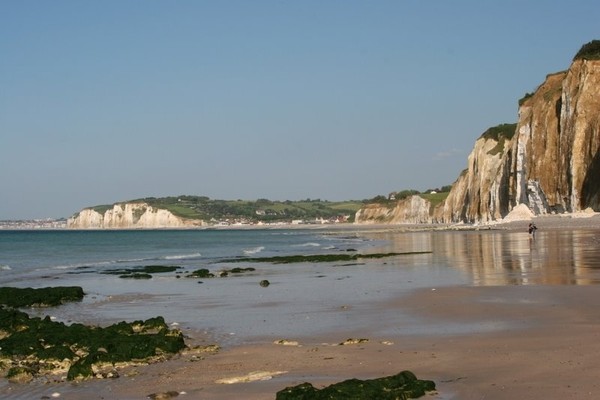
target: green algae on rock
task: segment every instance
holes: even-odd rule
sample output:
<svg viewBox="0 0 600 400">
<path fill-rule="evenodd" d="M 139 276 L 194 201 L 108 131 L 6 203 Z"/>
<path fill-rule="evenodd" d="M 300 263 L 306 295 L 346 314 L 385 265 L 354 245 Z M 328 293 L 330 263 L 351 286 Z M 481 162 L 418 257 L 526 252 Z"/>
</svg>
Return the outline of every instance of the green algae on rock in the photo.
<svg viewBox="0 0 600 400">
<path fill-rule="evenodd" d="M 277 256 L 269 257 L 242 258 L 244 257 L 223 260 L 222 262 L 266 262 L 276 264 L 283 264 L 307 262 L 311 262 L 315 263 L 320 262 L 355 261 L 361 259 L 377 259 L 398 256 L 422 254 L 430 254 L 432 251 L 422 251 L 420 252 L 384 253 L 356 254 L 326 254 L 304 255 Z"/>
<path fill-rule="evenodd" d="M 147 274 L 151 274 L 171 272 L 175 271 L 181 268 L 180 266 L 176 266 L 168 265 L 170 266 L 158 265 L 148 265 L 144 266 L 141 266 L 129 268 L 122 268 L 110 269 L 99 272 L 102 274 L 115 275 L 120 275 Z"/>
<path fill-rule="evenodd" d="M 245 268 L 236 267 L 229 270 L 227 269 L 223 270 L 219 273 L 219 277 L 227 277 L 231 274 L 240 274 L 246 272 L 250 272 L 255 271 L 255 268 L 250 267 L 246 268 Z"/>
<path fill-rule="evenodd" d="M 192 278 L 213 278 L 217 276 L 222 278 L 230 276 L 230 274 L 240 274 L 246 272 L 251 272 L 256 270 L 252 267 L 244 268 L 236 267 L 231 269 L 225 269 L 218 272 L 218 275 L 216 275 L 205 268 L 198 269 L 193 271 L 185 277 Z"/>
<path fill-rule="evenodd" d="M 418 398 L 425 395 L 426 392 L 435 390 L 435 382 L 428 380 L 419 380 L 411 371 L 403 371 L 396 375 L 368 380 L 351 379 L 331 385 L 322 389 L 317 389 L 309 383 L 305 383 L 295 386 L 286 388 L 276 393 L 276 400 L 334 400 L 338 399 L 351 400 L 373 399 L 384 400 L 402 400 Z"/>
<path fill-rule="evenodd" d="M 145 321 L 123 322 L 111 325 L 105 328 L 78 324 L 67 325 L 61 322 L 54 322 L 47 316 L 42 319 L 37 317 L 31 318 L 25 313 L 14 309 L 0 308 L 0 367 L 8 377 L 23 375 L 23 371 L 33 376 L 46 373 L 67 371 L 67 380 L 78 380 L 96 376 L 102 376 L 101 370 L 129 363 L 143 363 L 160 359 L 169 354 L 175 354 L 186 347 L 181 331 L 169 329 L 162 317 L 151 318 Z"/>
<path fill-rule="evenodd" d="M 215 277 L 215 275 L 205 268 L 201 268 L 193 271 L 185 277 L 196 278 L 211 278 Z"/>
<path fill-rule="evenodd" d="M 130 274 L 124 274 L 119 276 L 119 278 L 128 279 L 151 279 L 152 277 L 153 276 L 147 273 L 132 273 Z"/>
<path fill-rule="evenodd" d="M 250 267 L 246 268 L 235 267 L 230 270 L 226 270 L 226 272 L 236 274 L 247 272 L 251 272 L 255 271 L 255 268 Z"/>
<path fill-rule="evenodd" d="M 83 299 L 84 295 L 83 288 L 76 286 L 67 286 L 63 287 L 26 288 L 4 287 L 0 287 L 0 303 L 12 307 L 23 307 L 38 306 L 42 307 L 57 306 L 69 301 L 79 301 Z"/>
</svg>

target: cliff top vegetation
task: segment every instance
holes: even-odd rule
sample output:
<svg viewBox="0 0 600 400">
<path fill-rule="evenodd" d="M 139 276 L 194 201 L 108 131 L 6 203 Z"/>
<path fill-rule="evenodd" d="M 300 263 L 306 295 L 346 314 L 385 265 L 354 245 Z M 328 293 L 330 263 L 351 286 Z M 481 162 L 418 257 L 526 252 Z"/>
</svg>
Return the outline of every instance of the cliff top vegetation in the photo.
<svg viewBox="0 0 600 400">
<path fill-rule="evenodd" d="M 381 204 L 390 206 L 394 206 L 397 202 L 405 199 L 413 195 L 417 195 L 431 202 L 433 206 L 434 206 L 442 202 L 448 195 L 453 185 L 445 185 L 440 188 L 428 189 L 423 192 L 413 189 L 403 190 L 391 193 L 387 196 L 379 195 L 367 201 L 368 204 Z"/>
<path fill-rule="evenodd" d="M 357 210 L 365 203 L 361 200 L 354 200 L 335 202 L 318 199 L 308 199 L 297 201 L 274 201 L 266 199 L 250 200 L 218 200 L 203 196 L 184 195 L 158 198 L 148 197 L 115 204 L 134 203 L 145 203 L 154 208 L 167 210 L 178 217 L 208 221 L 239 220 L 243 219 L 250 222 L 271 222 L 286 221 L 298 219 L 306 220 L 319 218 L 328 219 L 340 216 L 348 216 L 352 220 Z M 112 209 L 115 205 L 100 205 L 91 208 L 102 214 L 108 210 Z"/>
<path fill-rule="evenodd" d="M 496 146 L 487 153 L 492 156 L 504 153 L 504 150 L 506 141 L 512 139 L 516 131 L 517 124 L 516 123 L 512 124 L 501 124 L 490 128 L 484 132 L 480 137 L 486 140 L 493 140 L 497 141 Z"/>
<path fill-rule="evenodd" d="M 592 60 L 600 60 L 600 40 L 593 40 L 585 44 L 584 44 L 574 57 L 573 61 L 581 59 Z"/>
<path fill-rule="evenodd" d="M 493 139 L 497 141 L 501 140 L 501 138 L 510 139 L 514 136 L 516 129 L 516 123 L 505 123 L 490 128 L 485 131 L 481 136 L 481 138 L 488 139 Z"/>
</svg>

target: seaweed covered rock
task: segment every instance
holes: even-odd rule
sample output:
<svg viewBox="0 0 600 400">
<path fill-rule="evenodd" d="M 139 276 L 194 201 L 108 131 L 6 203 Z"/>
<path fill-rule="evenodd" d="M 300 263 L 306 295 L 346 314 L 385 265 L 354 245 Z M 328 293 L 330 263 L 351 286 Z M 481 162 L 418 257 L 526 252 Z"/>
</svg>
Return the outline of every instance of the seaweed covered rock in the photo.
<svg viewBox="0 0 600 400">
<path fill-rule="evenodd" d="M 134 273 L 130 274 L 127 274 L 119 275 L 119 278 L 128 279 L 151 279 L 152 277 L 152 275 L 151 274 L 143 273 Z"/>
<path fill-rule="evenodd" d="M 220 271 L 216 275 L 205 268 L 201 268 L 193 271 L 185 277 L 192 278 L 213 278 L 216 276 L 223 278 L 232 275 L 242 274 L 242 273 L 255 271 L 255 268 L 250 267 L 246 268 L 235 267 L 231 269 L 224 269 Z"/>
<path fill-rule="evenodd" d="M 317 389 L 309 383 L 305 383 L 295 386 L 286 388 L 276 393 L 276 400 L 333 400 L 337 399 L 352 400 L 377 399 L 380 400 L 401 400 L 418 398 L 426 394 L 426 392 L 435 390 L 435 382 L 428 380 L 419 380 L 411 371 L 403 371 L 396 375 L 369 380 L 351 379 L 331 385 L 322 389 Z"/>
<path fill-rule="evenodd" d="M 193 271 L 185 277 L 196 278 L 211 278 L 215 277 L 215 275 L 205 268 L 201 268 Z"/>
<path fill-rule="evenodd" d="M 432 251 L 417 251 L 413 252 L 392 252 L 388 253 L 348 254 L 324 254 L 302 255 L 275 256 L 269 257 L 257 257 L 253 258 L 247 257 L 242 257 L 222 260 L 221 262 L 228 262 L 232 263 L 237 262 L 249 262 L 266 263 L 279 264 L 302 263 L 337 262 L 342 261 L 346 262 L 351 261 L 356 261 L 362 259 L 379 259 L 383 258 L 408 255 L 428 254 Z"/>
<path fill-rule="evenodd" d="M 155 274 L 171 272 L 176 271 L 182 267 L 169 265 L 170 266 L 158 265 L 147 265 L 145 266 L 141 266 L 129 268 L 124 268 L 110 269 L 100 272 L 101 274 L 114 275 L 119 275 L 120 278 L 145 279 L 153 278 L 151 274 Z"/>
<path fill-rule="evenodd" d="M 35 373 L 34 369 L 26 367 L 12 367 L 7 371 L 6 377 L 10 382 L 17 383 L 27 383 L 34 379 L 33 378 Z"/>
<path fill-rule="evenodd" d="M 66 325 L 61 322 L 54 322 L 48 317 L 42 318 L 30 318 L 26 313 L 11 309 L 0 308 L 0 363 L 8 376 L 25 371 L 34 375 L 46 372 L 68 370 L 67 379 L 72 380 L 101 375 L 96 372 L 102 369 L 112 369 L 116 365 L 124 363 L 142 363 L 161 358 L 168 354 L 174 354 L 185 348 L 183 336 L 180 330 L 170 330 L 161 316 L 143 321 L 121 322 L 104 328 L 79 324 Z"/>
<path fill-rule="evenodd" d="M 27 288 L 5 287 L 0 287 L 0 303 L 10 307 L 51 306 L 56 306 L 69 301 L 78 301 L 82 300 L 84 296 L 84 292 L 82 288 L 77 286 L 66 286 L 64 287 Z"/>
</svg>

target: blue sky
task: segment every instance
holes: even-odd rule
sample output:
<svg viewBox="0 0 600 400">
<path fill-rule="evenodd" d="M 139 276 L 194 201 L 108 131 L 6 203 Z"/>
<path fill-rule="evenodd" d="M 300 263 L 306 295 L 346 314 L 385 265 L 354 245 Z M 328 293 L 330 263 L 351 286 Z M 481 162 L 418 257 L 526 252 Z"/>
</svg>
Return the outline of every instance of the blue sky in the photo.
<svg viewBox="0 0 600 400">
<path fill-rule="evenodd" d="M 465 167 L 476 138 L 490 126 L 517 120 L 517 100 L 540 85 L 547 74 L 568 68 L 573 57 L 583 44 L 599 37 L 600 2 L 588 0 L 556 1 L 505 0 L 407 1 L 156 1 L 152 0 L 88 1 L 5 1 L 0 1 L 0 219 L 66 217 L 85 207 L 151 196 L 202 195 L 218 199 L 364 199 L 402 189 L 424 190 L 452 183 Z"/>
</svg>

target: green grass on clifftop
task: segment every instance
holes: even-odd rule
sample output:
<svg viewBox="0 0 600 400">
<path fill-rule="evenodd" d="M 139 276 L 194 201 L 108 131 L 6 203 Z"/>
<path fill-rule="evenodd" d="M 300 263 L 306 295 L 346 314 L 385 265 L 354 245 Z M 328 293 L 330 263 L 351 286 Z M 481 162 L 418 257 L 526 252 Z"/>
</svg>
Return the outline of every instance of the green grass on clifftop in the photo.
<svg viewBox="0 0 600 400">
<path fill-rule="evenodd" d="M 504 123 L 490 128 L 483 133 L 480 137 L 489 140 L 493 140 L 497 141 L 497 145 L 492 149 L 487 153 L 492 156 L 503 153 L 506 141 L 508 141 L 512 139 L 516 131 L 517 123 L 508 124 Z"/>
<path fill-rule="evenodd" d="M 209 221 L 214 220 L 221 221 L 272 222 L 299 220 L 310 221 L 318 218 L 327 219 L 345 216 L 352 222 L 355 214 L 363 204 L 363 200 L 354 200 L 335 202 L 317 199 L 309 199 L 297 201 L 272 201 L 267 199 L 249 200 L 225 200 L 211 199 L 205 196 L 197 196 L 184 195 L 158 198 L 152 197 L 137 199 L 115 204 L 136 203 L 143 202 L 156 209 L 164 209 L 181 218 Z M 90 208 L 102 214 L 108 210 L 112 209 L 115 205 L 100 205 Z"/>
<path fill-rule="evenodd" d="M 433 210 L 436 206 L 444 201 L 445 201 L 449 194 L 449 190 L 448 192 L 426 193 L 420 194 L 419 196 L 430 202 L 430 208 Z"/>
<path fill-rule="evenodd" d="M 588 60 L 600 60 L 600 40 L 593 40 L 585 44 L 584 44 L 575 56 L 573 60 L 585 59 Z"/>
</svg>

